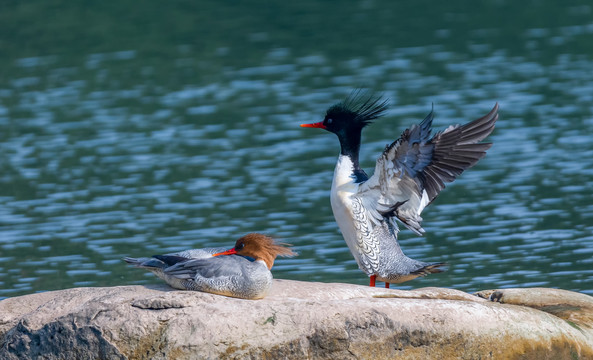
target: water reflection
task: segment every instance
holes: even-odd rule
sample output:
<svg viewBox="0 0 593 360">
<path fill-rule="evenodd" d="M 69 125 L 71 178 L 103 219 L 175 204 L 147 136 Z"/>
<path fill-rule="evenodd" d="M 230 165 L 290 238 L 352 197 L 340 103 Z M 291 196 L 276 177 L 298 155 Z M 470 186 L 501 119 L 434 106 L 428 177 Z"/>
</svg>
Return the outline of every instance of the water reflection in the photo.
<svg viewBox="0 0 593 360">
<path fill-rule="evenodd" d="M 449 272 L 405 284 L 401 287 L 444 286 L 470 291 L 486 288 L 522 286 L 551 286 L 593 293 L 592 225 L 593 147 L 589 139 L 593 129 L 593 59 L 575 52 L 541 57 L 550 47 L 573 42 L 593 33 L 591 24 L 546 28 L 526 28 L 518 41 L 524 50 L 521 56 L 495 47 L 499 35 L 483 28 L 474 35 L 481 40 L 460 50 L 455 44 L 370 48 L 365 55 L 337 59 L 315 52 L 297 55 L 289 48 L 272 47 L 257 65 L 225 67 L 219 71 L 196 78 L 196 68 L 205 67 L 202 55 L 182 46 L 165 68 L 157 68 L 133 49 L 84 54 L 76 64 L 61 54 L 17 59 L 12 66 L 13 72 L 0 87 L 0 297 L 75 286 L 106 286 L 157 282 L 150 274 L 127 268 L 120 259 L 124 256 L 140 256 L 208 246 L 230 246 L 238 236 L 251 231 L 265 232 L 295 245 L 301 256 L 277 261 L 273 273 L 280 278 L 367 283 L 340 237 L 329 206 L 329 191 L 336 155 L 336 139 L 301 131 L 297 124 L 319 120 L 327 107 L 359 85 L 377 88 L 393 100 L 389 114 L 366 131 L 361 157 L 363 167 L 371 171 L 376 157 L 388 141 L 394 140 L 404 128 L 423 118 L 434 103 L 437 129 L 483 115 L 498 100 L 502 114 L 491 140 L 496 143 L 482 162 L 446 189 L 424 214 L 427 236 L 420 238 L 405 230 L 400 234 L 403 249 L 412 258 L 451 263 Z M 238 55 L 233 49 L 220 47 L 216 56 Z M 441 39 L 452 38 L 446 30 L 433 32 Z M 175 74 L 166 80 L 160 73 Z"/>
</svg>

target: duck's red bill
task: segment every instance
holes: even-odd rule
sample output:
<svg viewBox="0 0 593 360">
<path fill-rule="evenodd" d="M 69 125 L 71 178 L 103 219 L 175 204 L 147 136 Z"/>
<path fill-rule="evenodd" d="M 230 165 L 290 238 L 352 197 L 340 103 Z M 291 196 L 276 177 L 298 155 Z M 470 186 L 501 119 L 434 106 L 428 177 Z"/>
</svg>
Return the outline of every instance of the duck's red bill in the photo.
<svg viewBox="0 0 593 360">
<path fill-rule="evenodd" d="M 228 250 L 227 250 L 223 252 L 218 253 L 211 255 L 213 256 L 228 255 L 237 254 L 237 250 L 236 252 L 235 248 L 233 248 Z"/>
<path fill-rule="evenodd" d="M 316 122 L 318 123 L 304 124 L 299 125 L 302 127 L 317 128 L 326 129 L 326 126 L 322 123 L 324 122 Z"/>
</svg>

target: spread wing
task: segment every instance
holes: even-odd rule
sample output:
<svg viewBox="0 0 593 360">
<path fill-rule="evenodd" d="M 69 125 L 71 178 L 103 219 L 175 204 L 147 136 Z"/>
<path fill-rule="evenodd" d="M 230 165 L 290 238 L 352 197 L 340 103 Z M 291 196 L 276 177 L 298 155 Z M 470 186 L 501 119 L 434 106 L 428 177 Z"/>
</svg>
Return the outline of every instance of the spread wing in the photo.
<svg viewBox="0 0 593 360">
<path fill-rule="evenodd" d="M 194 279 L 198 276 L 203 278 L 214 279 L 219 279 L 237 277 L 243 276 L 243 265 L 247 265 L 250 261 L 242 256 L 234 255 L 227 255 L 201 259 L 191 259 L 183 262 L 179 262 L 172 266 L 165 269 L 164 272 L 167 275 L 173 276 L 180 279 Z"/>
<path fill-rule="evenodd" d="M 372 221 L 376 224 L 385 218 L 395 217 L 401 221 L 411 230 L 419 234 L 423 233 L 420 215 L 424 208 L 432 202 L 445 187 L 445 183 L 454 181 L 463 171 L 472 167 L 483 157 L 492 144 L 488 143 L 479 143 L 492 132 L 498 117 L 498 103 L 487 115 L 464 125 L 452 125 L 430 138 L 433 115 L 432 111 L 421 123 L 405 130 L 399 139 L 387 146 L 377 161 L 373 176 L 360 186 L 358 194 L 363 201 Z"/>
</svg>

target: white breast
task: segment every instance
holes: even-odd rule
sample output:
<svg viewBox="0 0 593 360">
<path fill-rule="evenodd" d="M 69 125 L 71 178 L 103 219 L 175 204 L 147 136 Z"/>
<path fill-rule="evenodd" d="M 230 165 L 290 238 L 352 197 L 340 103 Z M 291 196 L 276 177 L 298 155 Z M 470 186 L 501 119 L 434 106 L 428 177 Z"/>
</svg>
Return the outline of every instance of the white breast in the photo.
<svg viewBox="0 0 593 360">
<path fill-rule="evenodd" d="M 359 184 L 355 183 L 352 176 L 353 170 L 353 164 L 349 156 L 340 155 L 337 162 L 333 179 L 330 197 L 333 214 L 347 244 L 351 252 L 359 263 L 359 251 L 356 247 L 357 239 L 357 235 L 352 212 L 352 195 L 356 194 L 358 190 Z"/>
</svg>

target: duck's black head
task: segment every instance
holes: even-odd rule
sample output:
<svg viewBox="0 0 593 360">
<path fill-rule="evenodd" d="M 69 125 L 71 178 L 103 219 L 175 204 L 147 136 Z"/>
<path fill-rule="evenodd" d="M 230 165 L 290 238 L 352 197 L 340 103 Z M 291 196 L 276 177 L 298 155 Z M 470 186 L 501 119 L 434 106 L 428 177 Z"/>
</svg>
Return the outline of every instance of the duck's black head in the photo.
<svg viewBox="0 0 593 360">
<path fill-rule="evenodd" d="M 345 100 L 330 107 L 327 111 L 323 121 L 311 124 L 302 124 L 301 127 L 306 127 L 321 128 L 336 134 L 340 140 L 342 148 L 342 154 L 348 155 L 359 150 L 361 132 L 363 128 L 371 123 L 375 119 L 383 115 L 387 109 L 388 105 L 388 101 L 377 95 L 366 91 L 357 90 L 351 93 Z"/>
<path fill-rule="evenodd" d="M 345 100 L 330 107 L 327 111 L 323 121 L 311 124 L 302 124 L 301 127 L 310 127 L 321 128 L 334 133 L 339 136 L 351 131 L 360 132 L 365 126 L 370 124 L 373 120 L 382 116 L 387 109 L 388 105 L 388 101 L 379 96 L 369 92 L 358 90 L 351 93 Z"/>
</svg>

